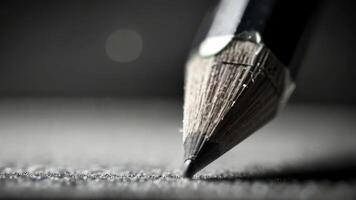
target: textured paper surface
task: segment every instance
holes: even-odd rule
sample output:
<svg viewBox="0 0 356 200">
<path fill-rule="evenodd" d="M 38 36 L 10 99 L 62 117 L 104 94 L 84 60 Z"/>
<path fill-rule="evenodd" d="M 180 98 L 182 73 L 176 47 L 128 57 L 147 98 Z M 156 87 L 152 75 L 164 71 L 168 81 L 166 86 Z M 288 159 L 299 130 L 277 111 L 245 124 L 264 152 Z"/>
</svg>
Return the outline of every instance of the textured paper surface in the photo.
<svg viewBox="0 0 356 200">
<path fill-rule="evenodd" d="M 181 143 L 181 103 L 161 101 L 132 101 L 80 99 L 74 100 L 47 99 L 7 100 L 2 99 L 0 105 L 0 196 L 27 197 L 121 197 L 144 198 L 243 198 L 348 199 L 355 198 L 356 182 L 352 179 L 329 179 L 326 173 L 323 179 L 308 172 L 322 171 L 325 167 L 340 169 L 344 166 L 351 166 L 356 153 L 355 147 L 356 139 L 354 133 L 356 121 L 355 108 L 349 107 L 306 105 L 291 105 L 274 121 L 247 139 L 201 172 L 191 181 L 180 178 L 183 155 Z"/>
</svg>

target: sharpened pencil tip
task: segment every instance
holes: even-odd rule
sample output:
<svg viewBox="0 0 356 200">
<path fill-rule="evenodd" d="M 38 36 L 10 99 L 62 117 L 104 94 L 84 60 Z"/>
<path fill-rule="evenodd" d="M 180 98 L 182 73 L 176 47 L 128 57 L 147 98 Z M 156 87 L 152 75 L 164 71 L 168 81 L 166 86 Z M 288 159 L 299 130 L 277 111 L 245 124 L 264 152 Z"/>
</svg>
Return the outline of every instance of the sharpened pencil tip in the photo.
<svg viewBox="0 0 356 200">
<path fill-rule="evenodd" d="M 185 178 L 189 178 L 190 180 L 193 176 L 195 172 L 195 170 L 193 170 L 193 165 L 192 160 L 189 159 L 184 162 L 183 177 Z"/>
</svg>

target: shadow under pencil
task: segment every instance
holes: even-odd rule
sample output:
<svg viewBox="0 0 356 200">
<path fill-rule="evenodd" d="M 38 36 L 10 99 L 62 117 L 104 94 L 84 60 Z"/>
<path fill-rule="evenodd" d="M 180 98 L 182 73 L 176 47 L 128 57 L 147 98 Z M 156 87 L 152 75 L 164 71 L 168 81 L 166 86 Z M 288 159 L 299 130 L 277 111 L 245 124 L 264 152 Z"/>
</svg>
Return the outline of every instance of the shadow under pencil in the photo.
<svg viewBox="0 0 356 200">
<path fill-rule="evenodd" d="M 277 182 L 309 181 L 341 181 L 356 180 L 356 158 L 349 158 L 343 157 L 341 158 L 330 158 L 328 161 L 324 160 L 317 160 L 313 162 L 299 164 L 297 165 L 286 164 L 279 167 L 270 168 L 261 166 L 253 166 L 245 171 L 236 172 L 232 171 L 219 173 L 213 176 L 205 176 L 201 175 L 196 177 L 202 180 L 214 182 L 227 181 L 233 182 L 236 181 L 263 181 L 268 182 L 272 181 Z"/>
</svg>

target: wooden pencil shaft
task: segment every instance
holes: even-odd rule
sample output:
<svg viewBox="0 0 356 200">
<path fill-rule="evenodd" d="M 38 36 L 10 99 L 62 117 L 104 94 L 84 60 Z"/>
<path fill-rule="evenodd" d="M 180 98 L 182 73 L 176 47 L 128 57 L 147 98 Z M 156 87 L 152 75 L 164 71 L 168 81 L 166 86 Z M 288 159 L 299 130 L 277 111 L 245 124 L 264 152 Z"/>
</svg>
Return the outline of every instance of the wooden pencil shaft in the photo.
<svg viewBox="0 0 356 200">
<path fill-rule="evenodd" d="M 186 77 L 184 110 L 183 131 L 183 138 L 185 153 L 184 158 L 188 163 L 185 172 L 186 176 L 190 177 L 196 172 L 203 168 L 242 141 L 247 137 L 274 117 L 280 106 L 280 101 L 282 98 L 286 86 L 285 82 L 288 69 L 284 67 L 268 48 L 261 44 L 248 41 L 235 39 L 221 52 L 215 56 L 206 58 L 196 54 L 191 58 L 187 65 Z"/>
</svg>

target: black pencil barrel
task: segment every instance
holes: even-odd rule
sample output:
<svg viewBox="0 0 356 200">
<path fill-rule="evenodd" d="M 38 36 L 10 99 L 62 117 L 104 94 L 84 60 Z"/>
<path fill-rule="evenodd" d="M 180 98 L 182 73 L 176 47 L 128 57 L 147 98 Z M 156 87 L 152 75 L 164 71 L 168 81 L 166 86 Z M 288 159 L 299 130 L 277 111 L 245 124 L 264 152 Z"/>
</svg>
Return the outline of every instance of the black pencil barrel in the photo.
<svg viewBox="0 0 356 200">
<path fill-rule="evenodd" d="M 214 15 L 211 19 L 211 26 L 207 34 L 207 37 L 226 35 L 231 34 L 237 36 L 244 32 L 256 32 L 260 34 L 262 41 L 276 56 L 284 65 L 290 68 L 292 77 L 295 78 L 299 67 L 299 63 L 293 63 L 293 59 L 296 54 L 302 54 L 305 49 L 303 49 L 299 52 L 296 52 L 298 48 L 309 41 L 301 37 L 310 37 L 304 33 L 309 26 L 308 25 L 313 21 L 317 8 L 320 3 L 320 0 L 307 1 L 308 0 L 292 0 L 288 1 L 284 0 L 243 0 L 239 1 L 233 0 L 221 0 L 216 9 Z M 236 28 L 232 30 L 233 26 Z"/>
</svg>

